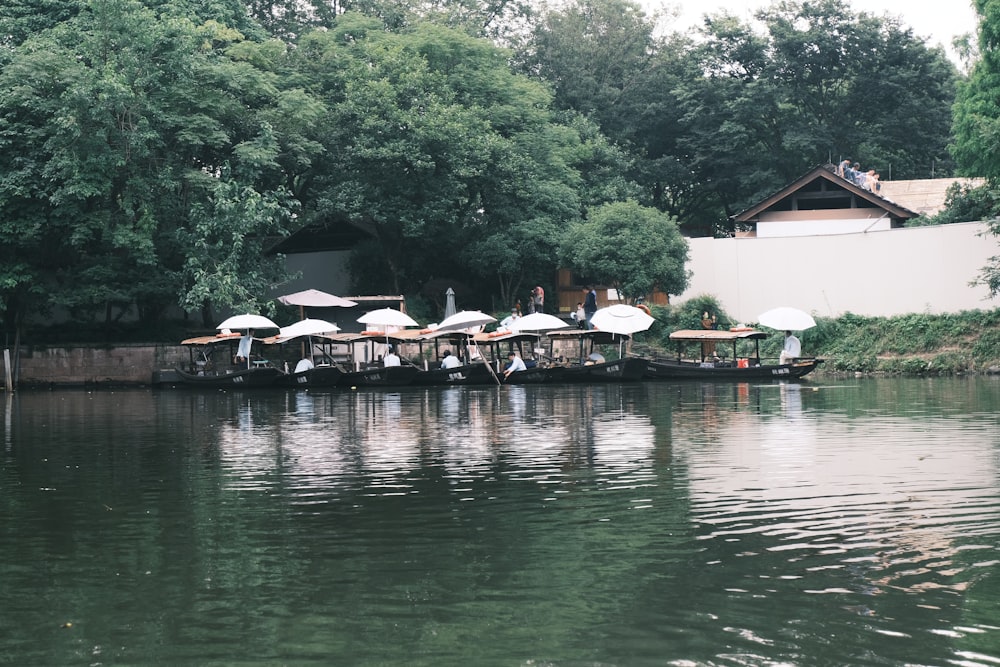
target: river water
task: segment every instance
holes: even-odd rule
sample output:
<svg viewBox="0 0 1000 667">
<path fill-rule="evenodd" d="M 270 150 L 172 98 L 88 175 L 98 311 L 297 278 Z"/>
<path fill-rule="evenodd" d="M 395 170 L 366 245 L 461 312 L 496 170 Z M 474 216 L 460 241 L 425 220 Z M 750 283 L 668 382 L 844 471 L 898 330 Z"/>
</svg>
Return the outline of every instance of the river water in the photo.
<svg viewBox="0 0 1000 667">
<path fill-rule="evenodd" d="M 812 380 L 797 384 L 732 385 L 648 383 L 620 386 L 454 387 L 429 390 L 229 393 L 158 390 L 19 392 L 5 401 L 0 468 L 0 665 L 623 665 L 999 665 L 1000 655 L 1000 378 L 977 378 Z"/>
</svg>

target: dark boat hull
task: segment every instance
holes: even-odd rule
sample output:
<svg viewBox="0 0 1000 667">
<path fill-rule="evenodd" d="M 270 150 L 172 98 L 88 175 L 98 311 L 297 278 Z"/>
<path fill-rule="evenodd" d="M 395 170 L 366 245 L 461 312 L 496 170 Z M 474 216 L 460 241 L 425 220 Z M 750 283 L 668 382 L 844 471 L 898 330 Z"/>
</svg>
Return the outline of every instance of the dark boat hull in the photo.
<svg viewBox="0 0 1000 667">
<path fill-rule="evenodd" d="M 485 363 L 473 363 L 449 369 L 441 369 L 419 370 L 411 383 L 416 386 L 473 385 L 494 384 L 496 381 Z"/>
<path fill-rule="evenodd" d="M 318 366 L 307 370 L 296 373 L 289 373 L 278 378 L 275 382 L 276 386 L 302 388 L 321 387 L 325 388 L 339 386 L 345 373 L 337 366 Z"/>
<path fill-rule="evenodd" d="M 271 387 L 284 373 L 277 368 L 269 367 L 238 369 L 230 372 L 197 374 L 190 373 L 181 369 L 176 370 L 182 384 L 186 386 L 214 389 L 229 388 L 248 388 Z"/>
<path fill-rule="evenodd" d="M 664 360 L 648 361 L 644 376 L 648 379 L 673 380 L 736 381 L 759 381 L 801 378 L 816 369 L 822 361 L 821 359 L 802 359 L 790 364 L 778 364 L 741 367 L 730 365 L 700 364 L 695 362 Z"/>
<path fill-rule="evenodd" d="M 567 367 L 561 381 L 580 383 L 603 382 L 616 382 L 639 381 L 645 376 L 648 364 L 647 360 L 629 357 L 614 361 Z"/>
<path fill-rule="evenodd" d="M 501 380 L 505 384 L 516 385 L 561 382 L 565 375 L 566 368 L 558 366 L 545 367 L 535 366 L 511 374 L 505 379 L 502 372 L 498 374 Z"/>
<path fill-rule="evenodd" d="M 411 385 L 419 370 L 414 366 L 391 366 L 389 367 L 379 367 L 344 373 L 339 382 L 339 386 L 356 387 L 372 387 L 405 386 Z"/>
</svg>

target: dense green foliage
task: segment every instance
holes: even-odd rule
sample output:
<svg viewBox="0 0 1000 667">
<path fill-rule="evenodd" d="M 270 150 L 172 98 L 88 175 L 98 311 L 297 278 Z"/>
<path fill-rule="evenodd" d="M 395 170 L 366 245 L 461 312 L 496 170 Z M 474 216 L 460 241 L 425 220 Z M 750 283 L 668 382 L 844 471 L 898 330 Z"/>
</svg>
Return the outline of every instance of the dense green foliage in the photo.
<svg viewBox="0 0 1000 667">
<path fill-rule="evenodd" d="M 357 291 L 416 293 L 443 280 L 462 282 L 472 302 L 510 304 L 530 284 L 549 284 L 562 258 L 635 299 L 656 286 L 674 292 L 686 286 L 686 250 L 676 227 L 695 234 L 726 233 L 729 216 L 817 164 L 848 155 L 900 178 L 947 172 L 948 115 L 957 74 L 939 49 L 931 49 L 895 21 L 852 12 L 844 0 L 779 3 L 759 13 L 762 31 L 732 16 L 712 16 L 697 35 L 664 34 L 633 0 L 579 0 L 539 12 L 521 0 L 412 3 L 404 0 L 13 0 L 0 7 L 0 307 L 6 332 L 18 331 L 29 316 L 57 313 L 78 325 L 100 325 L 110 337 L 131 319 L 153 331 L 171 309 L 195 314 L 209 327 L 222 310 L 270 310 L 267 295 L 287 278 L 282 257 L 267 253 L 274 242 L 306 225 L 351 226 L 369 235 L 352 260 Z"/>
<path fill-rule="evenodd" d="M 593 209 L 587 219 L 576 223 L 567 232 L 562 253 L 566 266 L 587 274 L 596 281 L 617 289 L 623 299 L 630 303 L 656 290 L 668 293 L 682 293 L 686 287 L 689 279 L 684 267 L 688 256 L 687 244 L 673 219 L 655 209 L 643 207 L 632 201 L 607 204 Z"/>
<path fill-rule="evenodd" d="M 933 374 L 994 371 L 1000 368 L 1000 309 L 939 315 L 915 314 L 886 317 L 868 317 L 848 313 L 836 318 L 816 317 L 817 326 L 797 334 L 801 341 L 803 354 L 823 358 L 822 372 Z M 639 338 L 639 349 L 646 352 L 674 350 L 668 338 L 670 332 L 679 329 L 700 329 L 703 311 L 716 315 L 719 328 L 727 328 L 735 324 L 713 297 L 704 296 L 689 300 L 680 305 L 653 309 L 657 322 L 649 332 Z M 780 331 L 773 331 L 773 335 L 760 343 L 762 357 L 776 359 L 784 342 Z M 765 327 L 757 327 L 764 331 L 772 331 Z"/>
<path fill-rule="evenodd" d="M 1000 0 L 975 0 L 974 5 L 979 15 L 978 44 L 979 59 L 975 64 L 968 80 L 960 86 L 954 109 L 954 142 L 951 149 L 961 173 L 987 178 L 987 183 L 981 187 L 953 193 L 945 210 L 931 222 L 939 221 L 943 223 L 970 220 L 988 220 L 991 235 L 1000 236 L 1000 171 L 1000 156 L 996 149 L 1000 134 L 1000 35 Z M 993 257 L 981 271 L 977 281 L 989 287 L 991 295 L 1000 294 L 1000 257 Z"/>
</svg>

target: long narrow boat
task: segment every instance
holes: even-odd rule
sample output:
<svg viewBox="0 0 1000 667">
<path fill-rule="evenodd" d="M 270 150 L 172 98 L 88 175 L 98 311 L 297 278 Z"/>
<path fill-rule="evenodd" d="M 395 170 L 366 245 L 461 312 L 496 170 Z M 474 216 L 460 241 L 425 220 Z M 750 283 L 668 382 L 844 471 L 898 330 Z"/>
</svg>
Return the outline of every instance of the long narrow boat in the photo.
<svg viewBox="0 0 1000 667">
<path fill-rule="evenodd" d="M 496 332 L 475 334 L 472 341 L 480 348 L 487 347 L 498 378 L 503 384 L 531 384 L 561 382 L 565 371 L 564 367 L 551 364 L 542 358 L 540 344 L 540 334 L 501 330 Z M 512 374 L 504 378 L 503 373 L 508 353 L 514 351 L 525 361 L 526 369 Z"/>
<path fill-rule="evenodd" d="M 558 330 L 548 332 L 548 337 L 553 344 L 558 341 L 572 341 L 578 345 L 578 358 L 572 360 L 566 365 L 561 380 L 565 382 L 585 383 L 592 382 L 616 382 L 639 381 L 644 377 L 647 366 L 647 360 L 623 355 L 624 345 L 629 341 L 629 336 L 596 330 Z M 620 359 L 608 361 L 595 349 L 597 345 L 619 345 Z"/>
<path fill-rule="evenodd" d="M 491 368 L 480 355 L 478 349 L 473 345 L 469 334 L 457 331 L 439 332 L 435 330 L 407 330 L 395 334 L 401 343 L 418 346 L 419 361 L 415 363 L 418 369 L 412 385 L 419 386 L 472 385 L 495 384 L 497 381 Z M 460 361 L 459 365 L 451 368 L 440 368 L 445 352 Z"/>
<path fill-rule="evenodd" d="M 677 358 L 647 360 L 645 378 L 671 380 L 753 381 L 800 378 L 816 369 L 823 360 L 811 357 L 798 358 L 789 363 L 766 363 L 760 358 L 759 341 L 769 336 L 766 332 L 743 328 L 736 330 L 679 330 L 670 334 L 670 340 L 677 342 Z M 683 359 L 684 350 L 696 344 L 700 350 L 700 359 Z M 732 355 L 723 357 L 714 354 L 719 344 L 732 345 Z M 739 345 L 753 343 L 752 353 L 739 357 Z"/>
<path fill-rule="evenodd" d="M 328 388 L 338 386 L 341 382 L 345 374 L 336 364 L 320 364 L 302 371 L 290 372 L 279 377 L 275 382 L 276 386 L 285 387 L 308 388 Z"/>
<path fill-rule="evenodd" d="M 378 358 L 377 345 L 398 345 L 407 340 L 392 333 L 363 333 L 339 333 L 326 337 L 334 343 L 347 346 L 350 350 L 350 367 L 344 371 L 338 384 L 343 387 L 388 387 L 407 386 L 411 384 L 419 371 L 417 367 L 412 365 L 384 366 Z M 359 354 L 358 350 L 363 350 L 365 354 Z"/>
<path fill-rule="evenodd" d="M 216 334 L 218 335 L 194 337 L 182 341 L 181 345 L 190 348 L 191 361 L 188 367 L 175 369 L 181 383 L 186 386 L 212 389 L 235 388 L 255 388 L 272 386 L 285 373 L 264 360 L 249 361 L 247 366 L 232 364 L 233 345 L 239 340 L 239 334 Z"/>
</svg>

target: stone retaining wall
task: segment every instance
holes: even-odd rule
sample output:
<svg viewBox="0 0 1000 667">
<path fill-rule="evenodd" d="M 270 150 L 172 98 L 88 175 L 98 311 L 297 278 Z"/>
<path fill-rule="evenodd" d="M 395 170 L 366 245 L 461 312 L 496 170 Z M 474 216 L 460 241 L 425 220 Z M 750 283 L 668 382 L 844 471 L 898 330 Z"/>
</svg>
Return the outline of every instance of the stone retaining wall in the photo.
<svg viewBox="0 0 1000 667">
<path fill-rule="evenodd" d="M 36 386 L 139 385 L 151 385 L 154 373 L 157 369 L 174 368 L 189 361 L 188 350 L 178 345 L 156 344 L 123 344 L 112 347 L 102 346 L 40 347 L 22 346 L 19 362 L 18 386 Z M 0 354 L 0 367 L 4 364 Z"/>
</svg>

